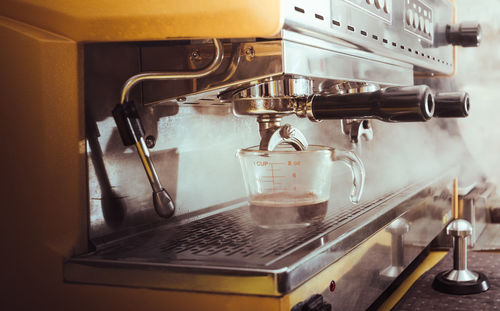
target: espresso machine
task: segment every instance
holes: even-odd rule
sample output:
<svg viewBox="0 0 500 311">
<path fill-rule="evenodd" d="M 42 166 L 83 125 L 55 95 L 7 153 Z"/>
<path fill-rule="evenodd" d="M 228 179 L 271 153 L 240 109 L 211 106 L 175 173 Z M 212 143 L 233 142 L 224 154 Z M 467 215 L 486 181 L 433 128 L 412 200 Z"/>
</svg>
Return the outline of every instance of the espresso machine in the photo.
<svg viewBox="0 0 500 311">
<path fill-rule="evenodd" d="M 66 286 L 124 289 L 128 292 L 153 290 L 156 300 L 170 310 L 217 309 L 232 310 L 362 310 L 380 305 L 381 295 L 403 279 L 451 219 L 450 182 L 456 175 L 479 178 L 461 165 L 469 154 L 454 129 L 454 118 L 468 117 L 471 99 L 464 90 L 442 90 L 433 81 L 449 79 L 454 74 L 456 46 L 471 47 L 479 45 L 482 33 L 477 23 L 455 21 L 452 0 L 350 0 L 316 1 L 291 0 L 260 3 L 259 12 L 268 9 L 261 19 L 252 4 L 228 4 L 237 7 L 233 16 L 253 18 L 237 20 L 223 13 L 211 32 L 192 25 L 207 25 L 197 9 L 186 19 L 180 18 L 155 35 L 156 27 L 140 22 L 107 38 L 92 39 L 98 31 L 81 32 L 70 30 L 63 34 L 77 42 L 80 95 L 75 99 L 83 104 L 79 111 L 85 134 L 81 141 L 83 186 L 85 212 L 81 213 L 80 239 L 64 257 L 63 278 Z M 213 8 L 223 9 L 222 2 L 212 1 Z M 226 29 L 223 22 L 239 28 Z"/>
</svg>

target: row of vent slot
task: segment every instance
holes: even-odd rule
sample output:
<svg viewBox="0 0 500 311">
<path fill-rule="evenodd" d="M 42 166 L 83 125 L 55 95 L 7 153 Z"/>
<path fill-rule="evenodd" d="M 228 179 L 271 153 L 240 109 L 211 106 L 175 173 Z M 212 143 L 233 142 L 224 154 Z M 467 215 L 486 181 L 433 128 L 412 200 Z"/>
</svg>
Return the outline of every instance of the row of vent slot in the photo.
<svg viewBox="0 0 500 311">
<path fill-rule="evenodd" d="M 420 52 L 417 50 L 415 50 L 414 53 L 423 57 L 427 57 L 427 59 L 435 61 L 446 65 L 452 67 L 453 65 L 444 60 L 442 60 L 433 56 Z M 413 53 L 413 52 L 412 48 L 407 48 L 403 45 L 399 45 L 401 49 L 406 51 L 410 53 Z M 305 10 L 302 8 L 298 7 L 294 7 L 295 11 L 305 14 Z M 336 20 L 332 20 L 332 24 L 339 27 L 342 26 L 340 22 Z M 324 16 L 319 14 L 315 14 L 315 18 L 320 20 L 324 20 Z M 355 32 L 355 28 L 351 25 L 347 25 L 347 29 L 352 32 Z M 368 36 L 367 32 L 361 29 L 360 34 L 364 36 Z M 373 39 L 378 41 L 379 37 L 373 33 L 372 38 Z M 387 39 L 383 38 L 382 41 L 383 43 L 388 44 L 389 42 Z M 393 47 L 397 47 L 398 45 L 396 42 L 391 42 Z"/>
</svg>

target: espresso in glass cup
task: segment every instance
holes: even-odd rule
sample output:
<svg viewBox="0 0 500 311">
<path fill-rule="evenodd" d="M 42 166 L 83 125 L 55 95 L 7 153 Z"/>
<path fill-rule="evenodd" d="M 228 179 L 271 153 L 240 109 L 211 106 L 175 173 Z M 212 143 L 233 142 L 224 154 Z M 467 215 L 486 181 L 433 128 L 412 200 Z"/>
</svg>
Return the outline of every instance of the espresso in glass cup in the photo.
<svg viewBox="0 0 500 311">
<path fill-rule="evenodd" d="M 333 167 L 333 162 L 340 161 L 348 165 L 352 172 L 352 189 L 350 195 L 351 202 L 358 203 L 363 190 L 365 173 L 361 160 L 352 152 L 326 146 L 310 145 L 307 150 L 297 151 L 287 147 L 277 147 L 274 151 L 260 150 L 258 146 L 238 150 L 237 155 L 240 161 L 247 191 L 250 213 L 253 220 L 258 226 L 266 228 L 289 228 L 304 227 L 322 221 L 326 214 L 330 195 Z"/>
</svg>

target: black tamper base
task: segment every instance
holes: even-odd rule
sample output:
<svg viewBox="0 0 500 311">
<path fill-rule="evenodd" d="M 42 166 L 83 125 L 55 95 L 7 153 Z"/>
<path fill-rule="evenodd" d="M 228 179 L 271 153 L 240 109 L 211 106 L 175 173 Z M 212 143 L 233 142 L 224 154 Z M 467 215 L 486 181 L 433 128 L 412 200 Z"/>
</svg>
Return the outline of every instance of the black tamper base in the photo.
<svg viewBox="0 0 500 311">
<path fill-rule="evenodd" d="M 477 281 L 457 282 L 448 280 L 443 276 L 449 271 L 443 271 L 436 276 L 433 282 L 432 287 L 436 290 L 444 293 L 458 295 L 462 295 L 475 294 L 487 291 L 489 288 L 489 283 L 487 277 L 482 273 L 477 271 L 473 271 L 479 275 Z"/>
</svg>

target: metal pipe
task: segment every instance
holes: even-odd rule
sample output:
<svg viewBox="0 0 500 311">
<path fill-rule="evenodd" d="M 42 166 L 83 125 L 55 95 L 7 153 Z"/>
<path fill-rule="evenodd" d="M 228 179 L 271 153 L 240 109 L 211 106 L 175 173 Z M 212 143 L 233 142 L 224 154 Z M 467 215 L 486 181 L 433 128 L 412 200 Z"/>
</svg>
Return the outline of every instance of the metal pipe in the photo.
<svg viewBox="0 0 500 311">
<path fill-rule="evenodd" d="M 135 75 L 129 78 L 124 84 L 122 88 L 121 94 L 121 98 L 120 103 L 122 104 L 129 100 L 129 94 L 132 88 L 140 82 L 148 80 L 169 80 L 192 79 L 200 78 L 208 75 L 212 73 L 217 70 L 220 66 L 222 62 L 223 58 L 223 48 L 222 44 L 220 40 L 214 38 L 213 41 L 215 49 L 215 55 L 213 61 L 206 67 L 198 71 L 188 72 L 155 72 L 143 73 Z"/>
<path fill-rule="evenodd" d="M 122 87 L 120 103 L 115 109 L 113 114 L 123 140 L 125 145 L 130 145 L 134 144 L 145 170 L 153 191 L 153 199 L 154 207 L 158 215 L 166 218 L 170 217 L 174 214 L 175 208 L 174 202 L 166 190 L 162 187 L 147 146 L 145 142 L 142 124 L 132 102 L 129 102 L 129 94 L 132 88 L 140 82 L 148 80 L 168 80 L 191 79 L 201 78 L 210 74 L 217 70 L 221 65 L 223 58 L 223 47 L 221 41 L 214 38 L 215 54 L 214 58 L 210 65 L 198 71 L 188 72 L 155 72 L 143 73 L 130 77 Z"/>
<path fill-rule="evenodd" d="M 454 236 L 454 244 L 453 255 L 454 259 L 453 268 L 455 270 L 467 270 L 467 248 L 466 241 L 465 237 L 460 236 L 456 236 L 455 238 Z"/>
<path fill-rule="evenodd" d="M 392 262 L 392 266 L 399 267 L 403 267 L 404 265 L 404 245 L 403 234 L 393 233 L 391 238 L 392 258 L 391 257 Z"/>
<path fill-rule="evenodd" d="M 136 143 L 136 147 L 140 157 L 141 161 L 143 164 L 147 175 L 153 190 L 155 192 L 161 191 L 162 188 L 160 182 L 159 184 L 159 179 L 153 164 L 151 160 L 149 150 L 146 145 L 143 137 L 140 137 L 138 142 Z"/>
</svg>

